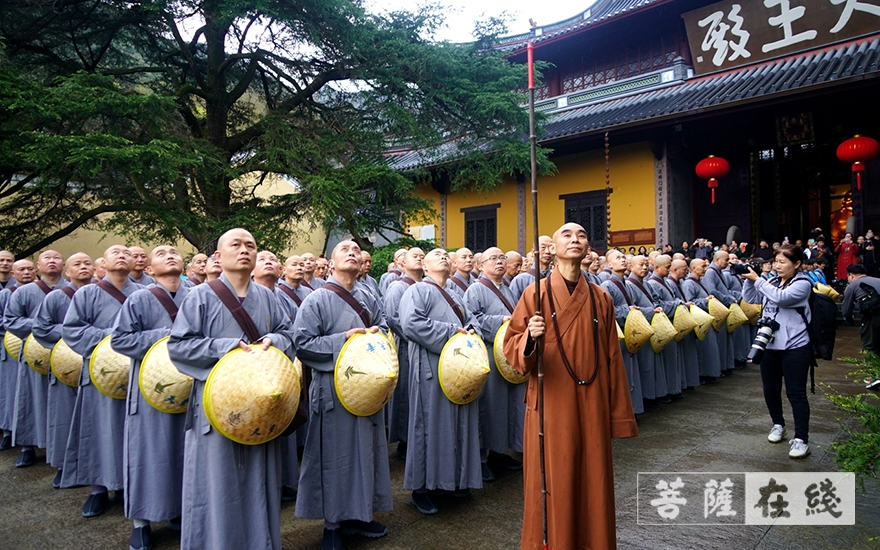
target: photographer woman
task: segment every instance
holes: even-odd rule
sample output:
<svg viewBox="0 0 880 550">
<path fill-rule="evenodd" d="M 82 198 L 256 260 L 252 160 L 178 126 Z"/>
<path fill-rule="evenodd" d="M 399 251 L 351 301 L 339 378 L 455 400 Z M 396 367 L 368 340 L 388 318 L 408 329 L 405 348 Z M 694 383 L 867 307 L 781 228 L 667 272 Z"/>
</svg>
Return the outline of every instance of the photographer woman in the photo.
<svg viewBox="0 0 880 550">
<path fill-rule="evenodd" d="M 789 456 L 793 458 L 804 458 L 809 454 L 808 437 L 810 411 L 806 389 L 808 372 L 812 359 L 812 352 L 807 325 L 798 308 L 802 308 L 807 320 L 811 318 L 808 302 L 812 287 L 808 278 L 799 272 L 804 260 L 803 249 L 787 244 L 779 247 L 775 254 L 774 267 L 779 276 L 767 281 L 750 269 L 744 276 L 743 298 L 749 303 L 763 303 L 762 317 L 775 321 L 779 326 L 767 346 L 760 364 L 764 396 L 773 424 L 768 440 L 773 443 L 781 441 L 786 434 L 781 395 L 783 378 L 787 397 L 792 409 L 795 426 L 795 438 L 791 440 Z"/>
</svg>

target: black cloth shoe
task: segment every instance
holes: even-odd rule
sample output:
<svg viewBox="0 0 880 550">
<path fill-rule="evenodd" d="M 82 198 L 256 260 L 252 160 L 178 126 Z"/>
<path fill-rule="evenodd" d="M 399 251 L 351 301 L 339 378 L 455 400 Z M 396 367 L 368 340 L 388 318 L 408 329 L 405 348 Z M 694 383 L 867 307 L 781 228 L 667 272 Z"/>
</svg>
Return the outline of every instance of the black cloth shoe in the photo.
<svg viewBox="0 0 880 550">
<path fill-rule="evenodd" d="M 485 482 L 490 482 L 495 481 L 496 477 L 491 467 L 486 463 L 481 463 L 482 480 Z"/>
<path fill-rule="evenodd" d="M 32 466 L 36 458 L 34 449 L 23 449 L 16 461 L 15 466 L 17 468 L 22 468 Z"/>
<path fill-rule="evenodd" d="M 83 507 L 82 512 L 83 517 L 90 518 L 99 516 L 104 513 L 106 507 L 109 502 L 109 498 L 106 492 L 99 493 L 90 495 Z"/>
<path fill-rule="evenodd" d="M 297 497 L 297 489 L 287 486 L 283 486 L 281 492 L 281 501 L 295 501 Z"/>
<path fill-rule="evenodd" d="M 656 410 L 660 407 L 659 403 L 655 399 L 651 399 L 643 398 L 643 404 L 645 411 Z"/>
<path fill-rule="evenodd" d="M 152 550 L 151 529 L 150 525 L 139 528 L 133 528 L 130 538 L 129 546 L 129 550 Z"/>
<path fill-rule="evenodd" d="M 342 537 L 341 529 L 335 529 L 331 530 L 324 528 L 321 546 L 321 550 L 343 550 Z"/>
<path fill-rule="evenodd" d="M 399 441 L 397 447 L 396 452 L 398 457 L 402 460 L 406 461 L 407 451 L 407 442 L 403 441 Z"/>
<path fill-rule="evenodd" d="M 488 458 L 488 462 L 495 468 L 499 468 L 507 470 L 522 470 L 522 462 L 506 454 L 490 451 Z"/>
<path fill-rule="evenodd" d="M 173 531 L 180 532 L 181 530 L 181 525 L 182 521 L 181 517 L 178 517 L 173 519 L 168 522 L 168 529 L 172 530 Z"/>
<path fill-rule="evenodd" d="M 383 537 L 388 534 L 388 530 L 385 525 L 377 521 L 366 522 L 358 520 L 345 520 L 341 522 L 341 530 L 343 534 L 348 535 L 353 534 L 363 536 L 369 538 L 378 538 Z"/>
<path fill-rule="evenodd" d="M 11 435 L 4 435 L 0 441 L 0 451 L 7 450 L 11 448 L 12 448 L 11 439 Z"/>
<path fill-rule="evenodd" d="M 658 397 L 657 400 L 658 402 L 664 404 L 668 404 L 672 402 L 672 400 L 669 396 L 665 395 Z"/>
<path fill-rule="evenodd" d="M 420 493 L 412 492 L 411 502 L 417 509 L 421 513 L 427 515 L 432 515 L 437 513 L 438 509 L 431 499 L 428 493 Z"/>
<path fill-rule="evenodd" d="M 681 399 L 684 397 L 683 393 L 678 393 L 674 394 L 668 394 L 667 397 L 672 401 L 676 401 Z"/>
<path fill-rule="evenodd" d="M 53 488 L 58 489 L 60 488 L 62 477 L 63 474 L 61 469 L 59 469 L 56 474 L 53 480 L 52 484 Z"/>
</svg>

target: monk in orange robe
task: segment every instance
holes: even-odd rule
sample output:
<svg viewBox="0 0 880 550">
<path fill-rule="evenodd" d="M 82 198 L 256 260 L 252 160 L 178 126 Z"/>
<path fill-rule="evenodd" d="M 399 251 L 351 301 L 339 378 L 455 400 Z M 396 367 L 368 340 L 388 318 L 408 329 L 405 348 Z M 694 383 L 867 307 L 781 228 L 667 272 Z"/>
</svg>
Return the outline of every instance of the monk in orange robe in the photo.
<svg viewBox="0 0 880 550">
<path fill-rule="evenodd" d="M 535 316 L 535 285 L 527 287 L 513 313 L 504 343 L 504 353 L 514 368 L 521 373 L 536 371 L 535 341 L 543 336 L 545 465 L 548 509 L 548 545 L 551 550 L 595 549 L 604 550 L 616 548 L 614 484 L 611 439 L 634 437 L 638 435 L 619 343 L 612 299 L 605 291 L 585 279 L 579 265 L 589 250 L 587 235 L 582 226 L 568 222 L 553 235 L 557 266 L 541 284 L 542 316 Z M 521 543 L 521 549 L 541 549 L 543 539 L 538 427 L 538 380 L 535 374 L 528 381 L 524 442 L 524 516 Z"/>
</svg>

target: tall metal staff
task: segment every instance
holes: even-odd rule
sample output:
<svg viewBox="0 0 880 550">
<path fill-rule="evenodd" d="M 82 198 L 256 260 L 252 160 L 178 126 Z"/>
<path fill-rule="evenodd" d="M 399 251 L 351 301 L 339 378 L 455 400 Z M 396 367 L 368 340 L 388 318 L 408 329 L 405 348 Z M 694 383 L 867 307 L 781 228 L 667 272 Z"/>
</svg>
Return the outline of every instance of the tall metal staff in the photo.
<svg viewBox="0 0 880 550">
<path fill-rule="evenodd" d="M 534 44 L 530 41 L 527 48 L 528 58 L 529 114 L 530 134 L 531 189 L 532 201 L 532 214 L 535 254 L 540 255 L 540 247 L 538 226 L 537 187 L 537 169 L 535 113 L 534 58 Z M 548 529 L 547 496 L 545 466 L 544 429 L 544 388 L 543 351 L 544 339 L 542 335 L 536 342 L 536 353 L 538 384 L 538 393 L 537 398 L 539 426 L 538 438 L 539 442 L 539 459 L 541 478 L 543 545 L 544 550 L 548 550 Z M 541 275 L 540 257 L 536 256 L 535 261 L 535 316 L 542 316 L 541 309 Z"/>
</svg>

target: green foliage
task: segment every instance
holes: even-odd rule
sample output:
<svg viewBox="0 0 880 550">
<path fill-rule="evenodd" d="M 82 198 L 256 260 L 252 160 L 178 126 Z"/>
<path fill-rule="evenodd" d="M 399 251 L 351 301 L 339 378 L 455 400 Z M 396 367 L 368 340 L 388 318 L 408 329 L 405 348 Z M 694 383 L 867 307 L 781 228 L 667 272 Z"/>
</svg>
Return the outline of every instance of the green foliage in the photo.
<svg viewBox="0 0 880 550">
<path fill-rule="evenodd" d="M 84 226 L 109 228 L 143 239 L 164 240 L 182 236 L 199 249 L 211 251 L 218 235 L 234 225 L 250 228 L 266 247 L 279 249 L 290 243 L 293 223 L 307 215 L 314 227 L 351 233 L 363 246 L 369 233 L 402 234 L 405 220 L 423 219 L 431 213 L 429 204 L 412 193 L 424 173 L 401 175 L 388 168 L 384 153 L 392 141 L 426 151 L 455 140 L 459 162 L 445 166 L 443 175 L 457 187 L 492 188 L 505 176 L 528 172 L 527 114 L 520 104 L 526 69 L 485 48 L 504 27 L 504 16 L 483 22 L 472 45 L 455 45 L 429 39 L 443 21 L 439 3 L 381 15 L 367 13 L 360 1 L 338 0 L 69 0 L 4 0 L 0 16 L 0 40 L 4 46 L 0 80 L 0 207 L 4 213 L 0 243 L 24 254 Z M 280 177 L 296 188 L 293 194 L 268 198 L 263 187 Z M 30 220 L 35 231 L 15 232 L 13 228 Z M 541 149 L 541 169 L 552 170 Z"/>
<path fill-rule="evenodd" d="M 436 248 L 436 243 L 432 240 L 419 240 L 406 237 L 402 237 L 394 242 L 386 245 L 374 248 L 371 252 L 373 264 L 369 274 L 378 281 L 384 273 L 388 271 L 388 264 L 392 263 L 394 254 L 399 249 L 416 247 L 420 248 L 426 253 Z"/>
<path fill-rule="evenodd" d="M 848 422 L 840 422 L 848 436 L 846 440 L 832 443 L 831 449 L 836 453 L 835 462 L 842 470 L 855 473 L 860 486 L 864 491 L 864 481 L 869 478 L 877 478 L 880 466 L 880 397 L 875 393 L 862 393 L 855 395 L 844 395 L 826 386 L 826 395 L 829 400 L 855 420 L 858 428 L 853 430 Z M 841 358 L 842 361 L 861 366 L 857 369 L 848 376 L 859 382 L 866 377 L 873 379 L 880 378 L 880 356 L 872 352 L 864 351 L 861 358 Z"/>
</svg>

